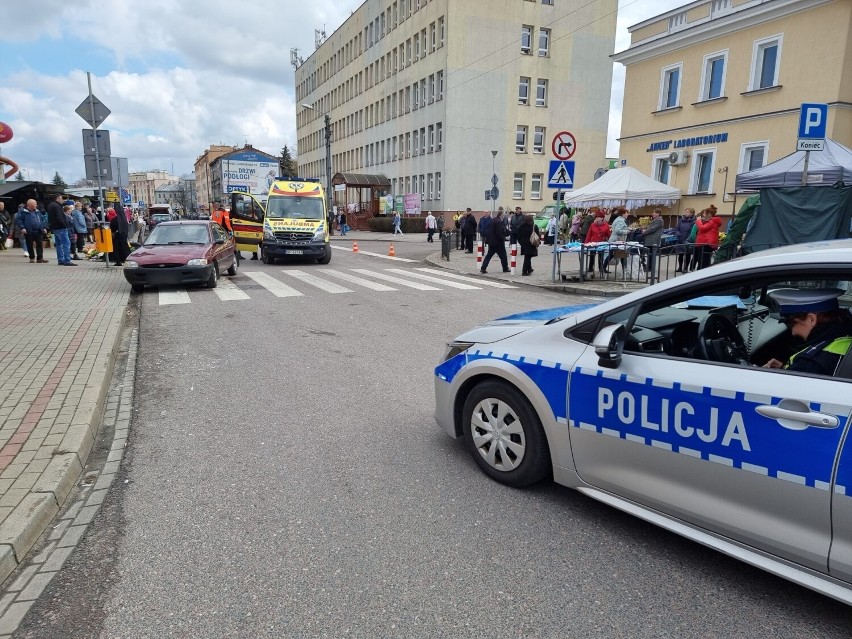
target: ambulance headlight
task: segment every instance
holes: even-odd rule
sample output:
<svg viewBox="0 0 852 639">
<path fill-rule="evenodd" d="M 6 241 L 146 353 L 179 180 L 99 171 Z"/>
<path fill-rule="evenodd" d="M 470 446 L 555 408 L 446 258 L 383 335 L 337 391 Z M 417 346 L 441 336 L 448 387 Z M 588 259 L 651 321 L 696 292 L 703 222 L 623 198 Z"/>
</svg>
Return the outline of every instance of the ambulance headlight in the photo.
<svg viewBox="0 0 852 639">
<path fill-rule="evenodd" d="M 270 229 L 264 228 L 263 238 L 266 240 L 270 240 L 275 241 L 276 239 L 274 232 Z"/>
<path fill-rule="evenodd" d="M 456 341 L 450 342 L 447 346 L 447 350 L 442 361 L 446 361 L 450 359 L 459 354 L 464 352 L 473 346 L 473 343 Z"/>
<path fill-rule="evenodd" d="M 313 241 L 324 241 L 325 239 L 325 231 L 323 227 L 321 227 L 316 231 L 315 232 L 313 237 Z"/>
</svg>

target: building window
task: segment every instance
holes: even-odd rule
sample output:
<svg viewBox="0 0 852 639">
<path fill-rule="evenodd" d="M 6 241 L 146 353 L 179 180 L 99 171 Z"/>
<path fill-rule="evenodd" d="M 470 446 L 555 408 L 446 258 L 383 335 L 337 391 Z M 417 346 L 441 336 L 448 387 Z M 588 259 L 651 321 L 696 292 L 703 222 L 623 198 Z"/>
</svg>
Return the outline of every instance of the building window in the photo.
<svg viewBox="0 0 852 639">
<path fill-rule="evenodd" d="M 513 181 L 513 199 L 524 199 L 524 189 L 525 173 L 515 173 Z"/>
<path fill-rule="evenodd" d="M 516 130 L 516 152 L 522 153 L 526 153 L 527 132 L 528 130 L 527 126 L 518 126 Z"/>
<path fill-rule="evenodd" d="M 425 107 L 427 98 L 426 93 L 426 78 L 420 80 L 420 104 Z"/>
<path fill-rule="evenodd" d="M 419 91 L 419 83 L 415 82 L 413 85 L 413 99 L 412 108 L 417 109 L 419 105 L 420 100 Z"/>
<path fill-rule="evenodd" d="M 418 187 L 418 176 L 413 174 L 412 179 L 412 192 L 415 193 L 420 193 L 420 191 Z"/>
<path fill-rule="evenodd" d="M 727 52 L 716 53 L 705 56 L 702 83 L 702 91 L 699 97 L 699 101 L 716 99 L 723 96 Z"/>
<path fill-rule="evenodd" d="M 430 74 L 429 78 L 428 89 L 428 99 L 429 103 L 433 103 L 436 98 L 436 89 L 435 74 Z"/>
<path fill-rule="evenodd" d="M 727 12 L 731 7 L 731 0 L 713 0 L 711 6 L 711 15 Z"/>
<path fill-rule="evenodd" d="M 436 123 L 436 151 L 442 151 L 442 123 Z"/>
<path fill-rule="evenodd" d="M 677 107 L 679 102 L 680 78 L 682 63 L 671 67 L 662 68 L 662 78 L 661 83 L 660 98 L 658 107 L 660 110 Z"/>
<path fill-rule="evenodd" d="M 743 144 L 741 150 L 740 173 L 758 169 L 765 165 L 768 153 L 768 141 Z"/>
<path fill-rule="evenodd" d="M 413 136 L 413 156 L 417 157 L 419 148 L 419 131 L 414 129 Z"/>
<path fill-rule="evenodd" d="M 435 199 L 440 200 L 442 196 L 442 175 L 439 171 L 435 174 L 436 186 L 436 192 Z"/>
<path fill-rule="evenodd" d="M 429 27 L 430 31 L 430 47 L 431 53 L 435 51 L 437 47 L 437 42 L 436 23 L 432 22 Z"/>
<path fill-rule="evenodd" d="M 543 57 L 549 55 L 550 29 L 541 28 L 539 31 L 538 55 Z"/>
<path fill-rule="evenodd" d="M 654 179 L 664 184 L 669 184 L 670 172 L 670 165 L 668 160 L 668 156 L 663 156 L 654 158 L 654 164 L 653 171 Z"/>
<path fill-rule="evenodd" d="M 438 21 L 439 42 L 437 46 L 441 47 L 444 45 L 445 37 L 445 24 L 444 17 L 440 17 Z"/>
<path fill-rule="evenodd" d="M 542 4 L 545 5 L 552 5 L 554 4 L 553 0 L 542 0 Z"/>
<path fill-rule="evenodd" d="M 692 192 L 698 194 L 706 194 L 711 192 L 712 184 L 713 167 L 715 156 L 715 151 L 703 151 L 694 153 L 693 186 Z"/>
<path fill-rule="evenodd" d="M 531 179 L 531 188 L 530 195 L 531 199 L 539 200 L 542 199 L 542 188 L 543 174 L 532 174 Z"/>
<path fill-rule="evenodd" d="M 426 128 L 422 127 L 420 130 L 420 137 L 421 143 L 420 152 L 423 156 L 426 152 Z"/>
<path fill-rule="evenodd" d="M 547 106 L 547 99 L 548 79 L 538 79 L 536 89 L 536 107 L 543 107 Z"/>
<path fill-rule="evenodd" d="M 754 48 L 752 66 L 751 84 L 748 90 L 756 90 L 776 86 L 778 82 L 779 67 L 782 39 L 780 35 L 754 42 Z"/>
<path fill-rule="evenodd" d="M 544 153 L 545 127 L 535 127 L 534 136 L 533 153 L 540 154 Z"/>
<path fill-rule="evenodd" d="M 420 57 L 420 41 L 419 32 L 413 36 L 414 40 L 414 62 L 418 61 Z"/>
<path fill-rule="evenodd" d="M 428 153 L 433 153 L 435 150 L 435 130 L 434 125 L 428 125 L 428 147 L 427 149 Z"/>
<path fill-rule="evenodd" d="M 425 174 L 421 174 L 420 176 L 421 196 L 421 200 L 425 199 L 426 182 L 426 178 Z"/>
<path fill-rule="evenodd" d="M 529 105 L 529 99 L 530 77 L 520 77 L 518 99 L 518 103 L 522 105 Z"/>
<path fill-rule="evenodd" d="M 521 53 L 527 55 L 531 54 L 531 46 L 532 39 L 533 27 L 529 25 L 522 25 L 521 46 Z"/>
<path fill-rule="evenodd" d="M 445 71 L 441 70 L 437 72 L 437 95 L 436 99 L 440 101 L 443 97 L 444 89 L 444 72 Z"/>
</svg>

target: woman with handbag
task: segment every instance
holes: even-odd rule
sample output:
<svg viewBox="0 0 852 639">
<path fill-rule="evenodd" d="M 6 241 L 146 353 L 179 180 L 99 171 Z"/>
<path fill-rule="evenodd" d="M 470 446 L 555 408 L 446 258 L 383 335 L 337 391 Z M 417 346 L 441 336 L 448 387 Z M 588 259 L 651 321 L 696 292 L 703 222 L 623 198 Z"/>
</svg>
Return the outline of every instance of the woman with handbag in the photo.
<svg viewBox="0 0 852 639">
<path fill-rule="evenodd" d="M 532 214 L 526 214 L 523 222 L 518 229 L 518 239 L 521 249 L 521 253 L 524 257 L 521 275 L 528 276 L 532 274 L 534 270 L 531 263 L 531 258 L 538 255 L 537 248 L 541 242 L 538 230 L 534 223 L 534 218 Z"/>
</svg>

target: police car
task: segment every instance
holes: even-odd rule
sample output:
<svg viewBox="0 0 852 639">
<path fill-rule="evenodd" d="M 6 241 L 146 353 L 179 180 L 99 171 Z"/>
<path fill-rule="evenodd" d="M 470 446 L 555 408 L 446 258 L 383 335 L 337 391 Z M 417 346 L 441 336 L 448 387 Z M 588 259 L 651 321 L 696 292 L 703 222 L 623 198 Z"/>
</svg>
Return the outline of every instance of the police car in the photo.
<svg viewBox="0 0 852 639">
<path fill-rule="evenodd" d="M 504 317 L 458 336 L 435 371 L 436 421 L 451 437 L 461 438 L 478 466 L 493 479 L 511 486 L 524 486 L 551 476 L 556 482 L 821 593 L 852 605 L 852 359 L 852 335 L 823 341 L 832 366 L 824 372 L 802 372 L 791 364 L 807 347 L 796 324 L 825 327 L 826 317 L 851 325 L 852 239 L 767 250 L 683 276 L 593 307 L 565 307 Z"/>
</svg>

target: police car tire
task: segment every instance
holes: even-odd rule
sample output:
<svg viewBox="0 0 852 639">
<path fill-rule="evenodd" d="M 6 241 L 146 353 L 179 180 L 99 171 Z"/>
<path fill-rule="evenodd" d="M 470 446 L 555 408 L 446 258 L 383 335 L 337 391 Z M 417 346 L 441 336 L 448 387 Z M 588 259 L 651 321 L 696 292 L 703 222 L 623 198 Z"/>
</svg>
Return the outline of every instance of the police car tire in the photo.
<svg viewBox="0 0 852 639">
<path fill-rule="evenodd" d="M 473 388 L 466 398 L 463 409 L 463 434 L 466 446 L 480 469 L 493 479 L 501 483 L 514 487 L 524 487 L 545 479 L 552 471 L 548 444 L 539 417 L 529 402 L 517 388 L 505 382 L 492 380 L 480 383 Z M 487 400 L 497 401 L 506 404 L 519 423 L 523 434 L 524 454 L 519 464 L 512 470 L 502 470 L 493 466 L 485 459 L 474 441 L 474 432 L 473 415 L 480 403 Z"/>
</svg>

